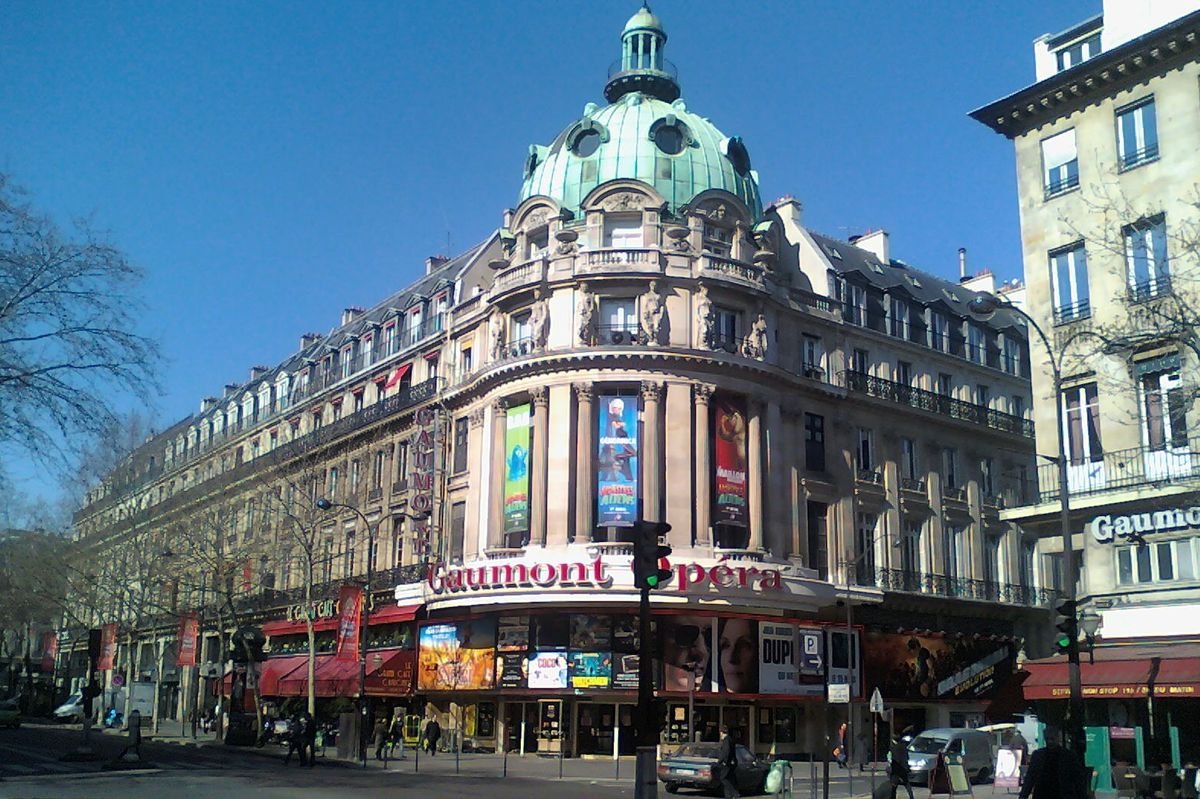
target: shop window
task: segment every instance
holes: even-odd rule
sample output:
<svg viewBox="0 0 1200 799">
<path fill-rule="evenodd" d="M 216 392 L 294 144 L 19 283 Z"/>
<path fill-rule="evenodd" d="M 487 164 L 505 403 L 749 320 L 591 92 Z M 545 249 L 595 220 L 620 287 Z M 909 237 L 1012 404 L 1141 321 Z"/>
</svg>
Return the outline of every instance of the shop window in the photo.
<svg viewBox="0 0 1200 799">
<path fill-rule="evenodd" d="M 453 466 L 453 473 L 458 474 L 467 471 L 468 461 L 469 421 L 466 416 L 455 420 L 454 435 Z"/>
</svg>

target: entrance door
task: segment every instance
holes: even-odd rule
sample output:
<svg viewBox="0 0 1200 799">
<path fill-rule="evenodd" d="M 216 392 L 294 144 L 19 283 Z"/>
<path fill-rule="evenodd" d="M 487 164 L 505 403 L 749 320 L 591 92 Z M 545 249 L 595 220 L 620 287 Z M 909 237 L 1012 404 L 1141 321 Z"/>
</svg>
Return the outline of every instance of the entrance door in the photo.
<svg viewBox="0 0 1200 799">
<path fill-rule="evenodd" d="M 564 738 L 567 728 L 567 720 L 564 715 L 565 703 L 559 699 L 538 700 L 538 752 L 558 754 L 565 742 Z"/>
<path fill-rule="evenodd" d="M 528 754 L 536 753 L 538 749 L 538 702 L 507 702 L 504 707 L 505 733 L 505 745 L 510 753 L 520 753 L 522 749 L 522 733 L 524 736 L 524 752 Z"/>
<path fill-rule="evenodd" d="M 619 735 L 618 746 L 620 755 L 635 755 L 637 751 L 637 743 L 634 724 L 635 705 L 623 704 L 617 706 L 617 723 Z"/>
<path fill-rule="evenodd" d="M 579 755 L 611 756 L 613 752 L 616 706 L 612 704 L 579 703 L 578 709 L 577 744 Z"/>
</svg>

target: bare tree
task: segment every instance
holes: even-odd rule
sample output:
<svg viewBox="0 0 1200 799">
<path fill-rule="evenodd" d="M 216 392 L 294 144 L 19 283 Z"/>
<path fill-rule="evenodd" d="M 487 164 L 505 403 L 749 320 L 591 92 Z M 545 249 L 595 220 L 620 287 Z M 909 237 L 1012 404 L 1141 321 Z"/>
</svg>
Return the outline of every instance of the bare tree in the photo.
<svg viewBox="0 0 1200 799">
<path fill-rule="evenodd" d="M 134 294 L 142 275 L 116 247 L 82 220 L 65 234 L 49 216 L 31 207 L 25 192 L 0 173 L 0 445 L 11 445 L 47 462 L 63 463 L 79 435 L 102 432 L 114 419 L 112 403 L 124 394 L 148 400 L 156 390 L 155 374 L 159 359 L 156 343 L 135 331 L 141 306 Z"/>
</svg>

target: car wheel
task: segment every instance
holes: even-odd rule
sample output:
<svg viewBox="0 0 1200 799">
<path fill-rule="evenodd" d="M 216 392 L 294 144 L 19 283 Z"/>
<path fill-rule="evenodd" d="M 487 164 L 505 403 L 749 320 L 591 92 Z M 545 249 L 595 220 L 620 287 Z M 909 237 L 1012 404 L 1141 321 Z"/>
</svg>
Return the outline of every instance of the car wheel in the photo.
<svg viewBox="0 0 1200 799">
<path fill-rule="evenodd" d="M 664 787 L 667 793 L 674 794 L 678 792 L 679 788 L 679 784 L 672 782 L 665 782 Z"/>
</svg>

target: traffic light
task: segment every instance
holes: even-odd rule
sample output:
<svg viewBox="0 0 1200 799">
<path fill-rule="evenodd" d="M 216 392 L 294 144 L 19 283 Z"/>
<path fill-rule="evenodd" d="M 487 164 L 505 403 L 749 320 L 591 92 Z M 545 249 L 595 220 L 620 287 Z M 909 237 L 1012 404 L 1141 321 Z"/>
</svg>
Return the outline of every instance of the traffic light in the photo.
<svg viewBox="0 0 1200 799">
<path fill-rule="evenodd" d="M 671 525 L 667 523 L 639 520 L 634 527 L 634 546 L 633 569 L 635 586 L 640 589 L 654 589 L 660 587 L 671 578 L 671 570 L 662 567 L 661 561 L 671 555 L 672 547 L 660 544 L 660 537 L 670 531 Z"/>
<path fill-rule="evenodd" d="M 1072 646 L 1078 638 L 1077 600 L 1070 599 L 1059 602 L 1055 608 L 1056 613 L 1055 624 L 1055 646 L 1058 654 L 1066 654 L 1070 652 Z"/>
<path fill-rule="evenodd" d="M 264 651 L 265 637 L 260 627 L 250 626 L 244 626 L 235 631 L 231 638 L 231 649 L 230 656 L 232 661 L 239 664 L 246 663 L 248 659 L 252 662 L 262 662 L 267 658 Z"/>
</svg>

